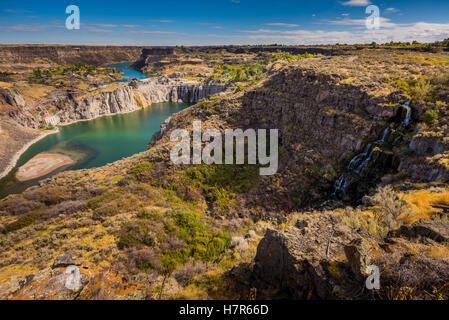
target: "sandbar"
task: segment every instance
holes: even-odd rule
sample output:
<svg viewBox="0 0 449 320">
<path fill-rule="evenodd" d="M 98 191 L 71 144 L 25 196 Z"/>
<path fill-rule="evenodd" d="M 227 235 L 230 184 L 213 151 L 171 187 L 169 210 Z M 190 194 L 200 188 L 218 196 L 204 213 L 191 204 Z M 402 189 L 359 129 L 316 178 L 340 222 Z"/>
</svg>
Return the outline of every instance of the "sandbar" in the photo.
<svg viewBox="0 0 449 320">
<path fill-rule="evenodd" d="M 70 165 L 76 163 L 71 158 L 65 155 L 53 153 L 41 153 L 35 156 L 17 170 L 16 177 L 19 181 L 26 181 L 38 178 L 46 175 L 59 168 L 63 166 Z"/>
</svg>

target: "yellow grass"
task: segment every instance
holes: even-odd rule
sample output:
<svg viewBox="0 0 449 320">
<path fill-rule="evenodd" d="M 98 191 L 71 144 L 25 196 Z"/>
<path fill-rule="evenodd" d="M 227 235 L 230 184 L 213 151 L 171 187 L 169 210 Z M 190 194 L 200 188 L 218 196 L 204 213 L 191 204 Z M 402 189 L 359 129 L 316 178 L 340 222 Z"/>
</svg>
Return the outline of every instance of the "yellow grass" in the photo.
<svg viewBox="0 0 449 320">
<path fill-rule="evenodd" d="M 30 85 L 24 84 L 20 84 L 20 85 L 16 87 L 21 95 L 22 95 L 27 103 L 28 104 L 34 104 L 36 99 L 37 100 L 44 100 L 48 93 L 52 91 L 53 87 L 37 84 Z"/>
<path fill-rule="evenodd" d="M 406 194 L 402 194 L 402 199 L 406 201 L 410 204 L 412 208 L 412 212 L 407 218 L 405 222 L 408 223 L 412 223 L 420 219 L 426 218 L 430 218 L 432 215 L 441 211 L 441 209 L 434 208 L 432 205 L 449 205 L 449 189 L 447 189 L 442 192 L 432 192 L 429 190 L 422 190 L 416 191 Z"/>
<path fill-rule="evenodd" d="M 38 271 L 39 269 L 35 267 L 29 265 L 13 264 L 0 269 L 0 284 L 5 281 L 9 280 L 11 277 L 16 276 L 20 277 L 22 276 L 26 276 L 33 273 Z"/>
<path fill-rule="evenodd" d="M 3 88 L 8 88 L 12 87 L 12 83 L 9 83 L 0 81 L 0 87 Z"/>
<path fill-rule="evenodd" d="M 436 259 L 448 259 L 449 257 L 449 248 L 446 246 L 433 246 L 429 248 L 427 253 L 428 255 L 429 256 Z"/>
<path fill-rule="evenodd" d="M 112 92 L 122 87 L 123 87 L 123 85 L 119 83 L 114 83 L 112 84 L 107 86 L 107 87 L 89 92 L 84 94 L 77 97 L 76 100 L 79 101 L 83 99 L 97 95 L 101 93 L 110 92 Z"/>
</svg>

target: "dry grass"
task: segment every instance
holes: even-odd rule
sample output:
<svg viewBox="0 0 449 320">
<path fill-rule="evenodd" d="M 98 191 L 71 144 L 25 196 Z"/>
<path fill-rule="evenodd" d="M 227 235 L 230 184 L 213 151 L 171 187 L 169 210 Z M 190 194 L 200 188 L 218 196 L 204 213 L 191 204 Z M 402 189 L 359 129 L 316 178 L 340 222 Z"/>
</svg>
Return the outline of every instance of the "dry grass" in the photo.
<svg viewBox="0 0 449 320">
<path fill-rule="evenodd" d="M 442 192 L 433 192 L 429 190 L 420 190 L 405 194 L 401 194 L 401 198 L 409 203 L 412 209 L 412 213 L 406 218 L 406 223 L 412 223 L 420 219 L 427 219 L 432 217 L 436 213 L 441 212 L 441 209 L 434 208 L 432 205 L 449 205 L 449 190 L 446 189 Z"/>
<path fill-rule="evenodd" d="M 44 85 L 36 84 L 31 85 L 25 84 L 23 82 L 15 84 L 15 87 L 23 97 L 28 105 L 33 105 L 36 101 L 41 100 L 45 100 L 46 96 L 53 90 L 53 87 Z"/>
<path fill-rule="evenodd" d="M 10 88 L 12 87 L 12 83 L 9 83 L 0 81 L 0 88 Z"/>
<path fill-rule="evenodd" d="M 38 271 L 40 269 L 39 268 L 28 265 L 14 264 L 15 265 L 10 265 L 0 269 L 0 284 L 14 276 L 19 277 L 28 275 Z"/>
<path fill-rule="evenodd" d="M 449 248 L 448 246 L 438 245 L 439 246 L 434 246 L 429 248 L 427 252 L 427 255 L 435 259 L 449 259 Z"/>
<path fill-rule="evenodd" d="M 77 99 L 75 100 L 79 101 L 83 99 L 97 95 L 101 93 L 113 92 L 114 91 L 124 86 L 120 83 L 114 83 L 112 84 L 107 86 L 107 87 L 91 91 L 75 98 Z"/>
</svg>

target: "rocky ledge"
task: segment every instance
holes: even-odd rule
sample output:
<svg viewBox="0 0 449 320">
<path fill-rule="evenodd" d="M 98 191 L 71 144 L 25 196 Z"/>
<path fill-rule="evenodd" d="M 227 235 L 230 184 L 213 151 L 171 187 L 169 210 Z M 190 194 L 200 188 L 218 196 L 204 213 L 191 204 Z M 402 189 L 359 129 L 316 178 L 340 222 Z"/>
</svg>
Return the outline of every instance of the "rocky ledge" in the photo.
<svg viewBox="0 0 449 320">
<path fill-rule="evenodd" d="M 293 299 L 368 299 L 372 298 L 395 299 L 403 298 L 408 295 L 417 298 L 426 298 L 422 294 L 426 292 L 432 293 L 435 289 L 444 286 L 449 278 L 449 262 L 424 255 L 437 242 L 447 248 L 448 240 L 449 224 L 430 220 L 421 220 L 412 225 L 403 227 L 390 233 L 383 239 L 376 238 L 361 231 L 352 229 L 345 224 L 341 216 L 333 214 L 323 214 L 319 216 L 311 215 L 297 221 L 295 225 L 282 231 L 268 230 L 258 246 L 257 253 L 250 275 L 241 272 L 236 268 L 231 273 L 247 288 L 257 288 L 258 298 L 270 298 L 281 297 Z M 380 290 L 368 290 L 365 285 L 366 280 L 370 273 L 366 270 L 369 265 L 376 265 L 380 271 Z M 406 248 L 415 248 L 416 255 Z"/>
<path fill-rule="evenodd" d="M 145 299 L 148 294 L 146 286 L 133 284 L 126 281 L 118 272 L 93 269 L 88 266 L 77 264 L 70 254 L 64 253 L 56 258 L 52 266 L 23 278 L 19 277 L 13 277 L 0 284 L 0 299 L 21 300 L 74 300 L 97 299 L 101 300 L 108 299 Z"/>
</svg>

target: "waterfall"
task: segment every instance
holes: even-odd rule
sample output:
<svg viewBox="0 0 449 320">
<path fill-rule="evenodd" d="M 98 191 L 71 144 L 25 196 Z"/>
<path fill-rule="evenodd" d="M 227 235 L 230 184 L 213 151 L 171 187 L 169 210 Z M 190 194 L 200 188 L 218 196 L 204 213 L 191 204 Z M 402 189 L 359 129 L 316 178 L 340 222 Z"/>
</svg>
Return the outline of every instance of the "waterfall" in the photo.
<svg viewBox="0 0 449 320">
<path fill-rule="evenodd" d="M 348 175 L 347 174 L 343 173 L 337 180 L 334 186 L 334 191 L 332 195 L 332 196 L 337 197 L 338 197 L 341 195 L 345 195 L 350 185 L 351 181 L 351 177 Z"/>
<path fill-rule="evenodd" d="M 399 141 L 402 137 L 403 136 L 398 135 L 400 136 L 398 136 L 393 140 L 392 145 L 395 146 Z"/>
<path fill-rule="evenodd" d="M 404 120 L 403 125 L 404 128 L 408 127 L 411 121 L 411 117 L 412 111 L 410 106 L 411 100 L 408 100 L 403 106 L 406 110 L 406 115 Z"/>
<path fill-rule="evenodd" d="M 382 134 L 381 142 L 386 142 L 387 138 L 388 139 L 391 132 L 391 131 L 390 127 L 386 127 L 388 128 L 385 128 Z"/>
<path fill-rule="evenodd" d="M 353 170 L 359 166 L 362 161 L 365 157 L 366 154 L 365 153 L 361 153 L 361 154 L 356 155 L 350 162 L 348 166 L 346 168 L 349 170 Z"/>
<path fill-rule="evenodd" d="M 337 197 L 344 196 L 348 190 L 351 184 L 351 178 L 355 175 L 361 177 L 373 159 L 374 150 L 376 145 L 387 143 L 392 132 L 390 126 L 387 126 L 382 132 L 380 139 L 374 142 L 367 144 L 363 152 L 356 155 L 351 159 L 345 170 L 335 182 L 334 185 L 334 190 L 332 194 L 333 197 Z M 402 127 L 405 128 L 411 123 L 411 115 L 412 111 L 410 105 L 411 100 L 402 105 L 407 110 Z M 393 146 L 403 137 L 400 135 L 395 138 L 391 144 Z"/>
</svg>

